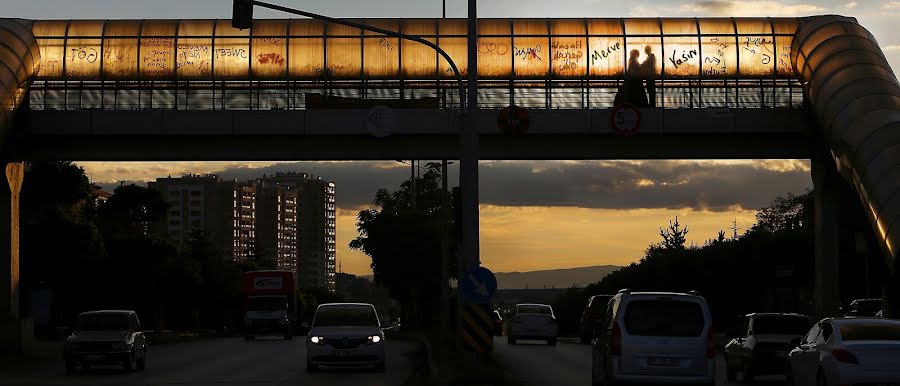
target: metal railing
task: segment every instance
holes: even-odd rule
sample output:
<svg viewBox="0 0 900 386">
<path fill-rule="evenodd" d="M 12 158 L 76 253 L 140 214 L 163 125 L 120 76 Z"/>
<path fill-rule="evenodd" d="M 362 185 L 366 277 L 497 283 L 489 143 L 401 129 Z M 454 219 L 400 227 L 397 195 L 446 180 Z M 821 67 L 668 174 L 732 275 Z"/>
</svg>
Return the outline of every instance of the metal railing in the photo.
<svg viewBox="0 0 900 386">
<path fill-rule="evenodd" d="M 298 110 L 319 107 L 332 96 L 355 102 L 364 101 L 412 107 L 451 109 L 460 108 L 455 81 L 435 82 L 368 81 L 362 82 L 312 81 L 35 81 L 28 95 L 28 108 L 32 110 L 72 110 L 93 109 L 116 110 Z M 800 83 L 794 80 L 757 79 L 753 80 L 657 80 L 656 85 L 656 107 L 669 109 L 694 108 L 804 108 L 804 95 Z M 484 81 L 479 83 L 479 108 L 492 109 L 515 105 L 531 109 L 600 109 L 612 107 L 617 93 L 622 85 L 622 81 Z"/>
</svg>

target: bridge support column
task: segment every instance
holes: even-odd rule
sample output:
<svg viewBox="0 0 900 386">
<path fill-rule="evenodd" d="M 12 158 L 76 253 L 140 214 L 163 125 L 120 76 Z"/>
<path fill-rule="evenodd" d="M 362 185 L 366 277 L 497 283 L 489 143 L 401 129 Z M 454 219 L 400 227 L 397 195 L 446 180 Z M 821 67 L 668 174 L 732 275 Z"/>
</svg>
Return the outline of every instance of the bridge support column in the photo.
<svg viewBox="0 0 900 386">
<path fill-rule="evenodd" d="M 19 195 L 24 175 L 24 163 L 8 163 L 5 168 L 8 187 L 0 187 L 0 268 L 2 290 L 0 290 L 0 353 L 19 353 L 21 349 L 21 328 L 19 294 Z"/>
<path fill-rule="evenodd" d="M 812 161 L 812 172 L 815 202 L 814 216 L 815 240 L 814 309 L 817 317 L 838 316 L 840 305 L 839 270 L 841 216 L 842 194 L 841 185 L 843 181 L 837 171 L 833 161 L 829 153 L 825 149 L 817 151 Z"/>
</svg>

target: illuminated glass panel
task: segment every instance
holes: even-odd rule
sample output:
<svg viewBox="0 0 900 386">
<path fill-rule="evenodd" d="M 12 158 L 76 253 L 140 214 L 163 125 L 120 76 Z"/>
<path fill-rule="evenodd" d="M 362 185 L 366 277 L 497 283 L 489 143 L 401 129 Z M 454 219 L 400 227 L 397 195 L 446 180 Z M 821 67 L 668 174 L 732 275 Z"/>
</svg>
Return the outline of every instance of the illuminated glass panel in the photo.
<svg viewBox="0 0 900 386">
<path fill-rule="evenodd" d="M 587 46 L 585 37 L 553 37 L 550 43 L 551 51 L 550 50 L 552 70 L 552 74 L 554 78 L 581 78 L 587 75 Z"/>
<path fill-rule="evenodd" d="M 247 78 L 250 66 L 250 47 L 248 38 L 250 30 L 241 30 L 233 28 L 230 20 L 220 20 L 216 22 L 215 31 L 216 37 L 214 43 L 214 68 L 216 77 L 225 78 Z M 223 39 L 222 36 L 229 36 Z"/>
<path fill-rule="evenodd" d="M 766 36 L 738 36 L 738 44 L 740 67 L 740 75 L 743 77 L 754 77 L 771 76 L 775 68 L 774 40 L 771 35 Z"/>
<path fill-rule="evenodd" d="M 286 75 L 287 67 L 287 40 L 288 26 L 287 21 L 268 20 L 254 22 L 253 31 L 254 38 L 252 39 L 251 48 L 252 56 L 250 61 L 251 65 L 251 69 L 254 77 L 265 79 L 282 78 Z"/>
<path fill-rule="evenodd" d="M 758 35 L 763 34 L 769 35 L 772 34 L 772 25 L 768 18 L 735 18 L 735 22 L 738 34 Z"/>
<path fill-rule="evenodd" d="M 626 35 L 651 35 L 658 36 L 662 33 L 659 19 L 642 18 L 644 19 L 625 19 L 624 22 Z"/>
<path fill-rule="evenodd" d="M 478 42 L 478 71 L 479 77 L 492 78 L 508 78 L 511 73 L 512 62 L 514 53 L 510 37 L 479 37 Z"/>
<path fill-rule="evenodd" d="M 131 21 L 111 21 L 106 24 L 104 33 L 106 38 L 104 42 L 103 57 L 104 76 L 111 78 L 124 78 L 133 77 L 137 70 L 137 53 L 138 41 L 136 37 L 140 31 L 140 23 Z M 115 38 L 120 36 L 129 38 Z"/>
<path fill-rule="evenodd" d="M 323 37 L 324 29 L 322 22 L 311 20 L 292 20 L 290 24 L 289 57 L 289 78 L 306 79 L 321 78 L 325 75 L 324 41 Z"/>
<path fill-rule="evenodd" d="M 700 33 L 703 35 L 735 35 L 735 30 L 734 21 L 729 18 L 704 18 L 699 20 Z"/>
<path fill-rule="evenodd" d="M 511 21 L 508 19 L 478 19 L 478 36 L 490 36 L 492 35 L 497 36 L 511 36 Z M 464 34 L 468 31 L 463 29 Z"/>
<path fill-rule="evenodd" d="M 171 78 L 174 73 L 175 46 L 175 41 L 174 37 L 177 31 L 177 26 L 175 22 L 171 21 L 145 21 L 142 26 L 139 52 L 140 50 L 140 60 L 139 69 L 141 78 L 156 79 L 166 79 Z"/>
<path fill-rule="evenodd" d="M 66 45 L 65 55 L 66 65 L 66 76 L 85 79 L 92 79 L 99 78 L 102 59 L 101 48 L 101 40 L 103 25 L 103 21 L 74 20 L 70 22 L 68 29 L 68 39 Z M 78 38 L 80 37 L 91 37 L 89 38 Z"/>
<path fill-rule="evenodd" d="M 328 77 L 336 79 L 359 79 L 361 72 L 361 67 L 362 55 L 361 50 L 360 37 L 353 38 L 345 37 L 339 37 L 333 38 L 329 37 L 326 42 L 327 50 L 326 72 Z"/>
<path fill-rule="evenodd" d="M 620 37 L 589 37 L 590 53 L 588 57 L 591 77 L 610 78 L 622 78 L 626 55 L 625 44 L 624 39 Z"/>
<path fill-rule="evenodd" d="M 406 40 L 401 40 L 401 66 L 403 77 L 410 79 L 432 79 L 438 76 L 437 69 L 437 55 L 433 49 L 420 43 Z M 434 38 L 428 36 L 435 36 L 437 26 L 433 19 L 410 19 L 403 21 L 402 28 L 404 33 L 423 37 L 430 42 L 435 42 Z"/>
<path fill-rule="evenodd" d="M 36 21 L 33 26 L 32 30 L 37 39 L 41 56 L 39 71 L 39 76 L 43 78 L 59 78 L 63 76 L 63 70 L 65 43 L 64 37 L 66 33 L 67 22 L 63 21 Z M 44 39 L 41 37 L 49 37 Z"/>
<path fill-rule="evenodd" d="M 550 31 L 552 36 L 582 36 L 586 35 L 586 23 L 584 19 L 552 19 L 549 21 L 550 25 Z"/>
<path fill-rule="evenodd" d="M 180 22 L 178 35 L 176 55 L 176 73 L 178 77 L 189 78 L 207 78 L 211 76 L 212 72 L 212 38 L 196 37 L 198 38 L 181 38 L 181 36 L 212 36 L 213 25 L 213 21 L 185 21 Z"/>
<path fill-rule="evenodd" d="M 515 76 L 525 78 L 547 78 L 550 63 L 549 52 L 549 38 L 545 37 L 515 37 L 514 42 L 513 51 L 515 67 Z"/>
<path fill-rule="evenodd" d="M 450 38 L 441 36 L 439 41 L 439 45 L 453 60 L 462 75 L 466 76 L 468 69 L 467 39 L 465 38 L 454 37 Z M 444 58 L 440 58 L 440 66 L 439 68 L 442 78 L 453 79 L 455 76 L 449 64 Z"/>
<path fill-rule="evenodd" d="M 733 36 L 724 35 L 722 36 L 705 36 L 701 37 L 702 45 L 702 65 L 703 77 L 706 79 L 714 79 L 727 78 L 736 76 L 737 70 L 737 49 L 736 38 Z"/>
<path fill-rule="evenodd" d="M 666 78 L 698 78 L 701 65 L 700 49 L 697 37 L 693 36 L 691 37 L 665 37 L 663 40 L 665 51 L 663 60 L 665 61 L 664 65 Z M 661 59 L 657 58 L 657 61 Z"/>
<path fill-rule="evenodd" d="M 659 77 L 662 69 L 662 61 L 666 60 L 661 53 L 661 39 L 657 37 L 632 37 L 630 36 L 626 38 L 626 48 L 628 57 L 626 73 L 631 76 L 644 77 Z"/>
<path fill-rule="evenodd" d="M 777 60 L 777 75 L 780 77 L 792 77 L 794 73 L 791 57 L 791 49 L 793 41 L 793 35 L 789 36 L 776 36 L 775 40 L 775 44 Z"/>
<path fill-rule="evenodd" d="M 664 35 L 698 35 L 697 22 L 695 19 L 662 19 L 662 30 Z"/>
</svg>

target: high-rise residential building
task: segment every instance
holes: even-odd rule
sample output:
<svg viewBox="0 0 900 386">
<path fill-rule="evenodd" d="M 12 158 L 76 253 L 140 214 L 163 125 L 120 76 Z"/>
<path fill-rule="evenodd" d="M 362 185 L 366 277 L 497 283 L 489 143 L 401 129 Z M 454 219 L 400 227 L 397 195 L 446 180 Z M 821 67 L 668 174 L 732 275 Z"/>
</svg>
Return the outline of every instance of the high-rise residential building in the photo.
<svg viewBox="0 0 900 386">
<path fill-rule="evenodd" d="M 298 193 L 297 203 L 298 213 L 297 221 L 298 255 L 298 281 L 300 287 L 324 287 L 331 291 L 335 289 L 336 236 L 335 225 L 336 214 L 335 201 L 335 183 L 305 173 L 278 173 L 273 176 L 265 176 L 256 182 L 261 183 L 273 183 L 283 186 L 292 186 Z"/>
<path fill-rule="evenodd" d="M 254 183 L 242 183 L 235 181 L 224 181 L 216 175 L 200 175 L 188 174 L 178 178 L 159 178 L 148 185 L 159 190 L 169 206 L 164 224 L 158 224 L 170 238 L 180 243 L 189 241 L 193 232 L 199 230 L 205 231 L 211 243 L 222 251 L 223 255 L 236 261 L 254 259 L 256 247 L 256 227 L 255 223 L 256 187 Z"/>
<path fill-rule="evenodd" d="M 256 223 L 257 258 L 275 259 L 276 267 L 281 270 L 297 271 L 298 264 L 298 249 L 297 226 L 298 217 L 297 198 L 297 189 L 289 185 L 281 185 L 272 182 L 261 181 L 257 182 Z"/>
<path fill-rule="evenodd" d="M 170 208 L 164 224 L 159 224 L 172 239 L 182 243 L 190 240 L 192 231 L 202 229 L 206 231 L 211 242 L 222 250 L 224 256 L 236 261 L 266 259 L 272 259 L 278 269 L 297 271 L 298 286 L 302 288 L 323 287 L 333 292 L 335 288 L 336 258 L 336 222 L 335 183 L 304 173 L 279 173 L 273 176 L 266 176 L 250 182 L 224 181 L 216 175 L 188 175 L 178 178 L 160 178 L 150 184 L 162 193 Z"/>
</svg>

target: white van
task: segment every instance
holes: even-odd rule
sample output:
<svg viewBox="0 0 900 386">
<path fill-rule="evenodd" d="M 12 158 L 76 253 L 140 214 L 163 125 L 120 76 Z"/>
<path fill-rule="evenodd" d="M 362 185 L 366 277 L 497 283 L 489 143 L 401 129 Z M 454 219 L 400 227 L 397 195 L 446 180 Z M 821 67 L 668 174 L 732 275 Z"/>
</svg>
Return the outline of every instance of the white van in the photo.
<svg viewBox="0 0 900 386">
<path fill-rule="evenodd" d="M 621 290 L 609 303 L 604 328 L 593 344 L 592 381 L 594 385 L 614 385 L 620 383 L 682 384 L 715 385 L 715 353 L 710 313 L 706 301 L 700 296 L 693 294 L 656 292 L 632 293 L 628 290 Z"/>
</svg>

